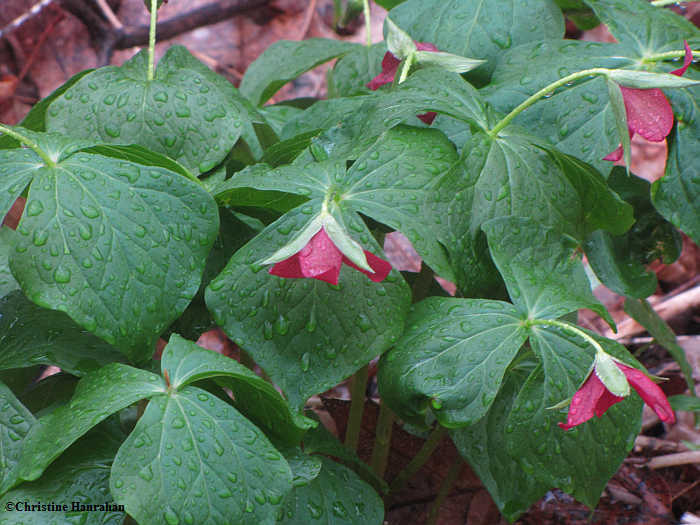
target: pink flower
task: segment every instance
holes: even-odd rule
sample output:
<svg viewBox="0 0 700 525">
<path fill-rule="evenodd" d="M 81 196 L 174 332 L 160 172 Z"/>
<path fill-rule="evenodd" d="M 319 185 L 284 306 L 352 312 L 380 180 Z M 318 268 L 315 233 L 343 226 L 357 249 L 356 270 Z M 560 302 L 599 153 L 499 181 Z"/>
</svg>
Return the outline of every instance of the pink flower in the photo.
<svg viewBox="0 0 700 525">
<path fill-rule="evenodd" d="M 668 100 L 660 89 L 637 89 L 620 86 L 625 106 L 630 139 L 636 132 L 646 139 L 653 142 L 661 142 L 670 134 L 673 124 L 673 110 Z M 686 71 L 692 61 L 693 55 L 688 43 L 684 42 L 686 52 L 683 66 L 670 73 L 681 77 Z M 606 156 L 603 160 L 617 161 L 623 157 L 623 148 L 621 144 L 617 149 Z"/>
<path fill-rule="evenodd" d="M 334 244 L 322 227 L 300 251 L 288 258 L 275 264 L 270 268 L 269 273 L 276 276 L 286 278 L 311 278 L 337 285 L 342 264 L 344 263 L 367 275 L 372 281 L 377 282 L 384 280 L 392 268 L 388 262 L 365 250 L 364 252 L 369 266 L 374 270 L 374 274 L 361 268 L 350 261 Z"/>
<path fill-rule="evenodd" d="M 573 396 L 567 417 L 567 422 L 558 424 L 563 430 L 568 430 L 589 420 L 595 415 L 600 417 L 613 405 L 625 399 L 610 393 L 593 370 L 578 391 Z M 629 383 L 641 397 L 645 403 L 651 407 L 663 422 L 675 423 L 675 416 L 666 397 L 661 389 L 641 371 L 616 362 L 615 364 L 621 369 Z"/>
<path fill-rule="evenodd" d="M 392 53 L 387 51 L 382 61 L 382 72 L 371 80 L 366 86 L 371 90 L 375 90 L 384 85 L 393 82 L 399 66 L 400 62 Z M 435 52 L 439 51 L 437 47 L 430 43 L 415 42 L 416 46 L 419 51 L 426 51 Z M 434 112 L 429 112 L 418 116 L 422 121 L 429 125 L 431 125 L 437 114 Z"/>
</svg>

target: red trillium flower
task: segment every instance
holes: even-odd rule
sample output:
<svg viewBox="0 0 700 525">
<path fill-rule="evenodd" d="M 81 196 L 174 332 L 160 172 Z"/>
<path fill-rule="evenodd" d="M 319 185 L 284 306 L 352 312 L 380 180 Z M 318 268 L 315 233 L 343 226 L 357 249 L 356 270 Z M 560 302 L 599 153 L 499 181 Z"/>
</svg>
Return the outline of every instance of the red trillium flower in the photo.
<svg viewBox="0 0 700 525">
<path fill-rule="evenodd" d="M 562 429 L 568 430 L 589 420 L 595 415 L 600 417 L 613 405 L 625 399 L 611 393 L 593 371 L 581 387 L 574 395 L 571 401 L 566 423 L 558 423 Z M 640 370 L 615 362 L 617 366 L 624 374 L 627 380 L 647 405 L 651 407 L 663 422 L 675 423 L 675 416 L 667 399 L 662 390 Z"/>
<path fill-rule="evenodd" d="M 346 264 L 367 275 L 372 281 L 377 282 L 384 280 L 392 269 L 391 264 L 363 249 L 368 265 L 373 269 L 374 273 L 364 270 L 353 263 L 337 248 L 324 229 L 322 227 L 301 250 L 290 257 L 275 264 L 270 268 L 269 273 L 276 276 L 286 278 L 314 278 L 337 286 L 342 263 Z"/>
<path fill-rule="evenodd" d="M 637 89 L 620 86 L 625 107 L 630 138 L 636 133 L 648 140 L 654 142 L 661 142 L 670 134 L 673 124 L 673 110 L 668 100 L 660 89 Z M 689 44 L 685 42 L 685 57 L 683 66 L 670 73 L 681 77 L 686 71 L 692 61 L 693 56 Z M 621 144 L 617 149 L 606 156 L 603 160 L 618 161 L 623 157 L 623 148 Z"/>
<path fill-rule="evenodd" d="M 371 80 L 366 86 L 372 90 L 376 90 L 382 86 L 393 82 L 401 61 L 387 50 L 382 61 L 382 72 Z M 435 52 L 439 51 L 437 47 L 431 43 L 415 42 L 418 51 L 424 51 Z M 429 112 L 418 116 L 422 121 L 429 125 L 431 125 L 437 114 L 434 112 Z"/>
</svg>

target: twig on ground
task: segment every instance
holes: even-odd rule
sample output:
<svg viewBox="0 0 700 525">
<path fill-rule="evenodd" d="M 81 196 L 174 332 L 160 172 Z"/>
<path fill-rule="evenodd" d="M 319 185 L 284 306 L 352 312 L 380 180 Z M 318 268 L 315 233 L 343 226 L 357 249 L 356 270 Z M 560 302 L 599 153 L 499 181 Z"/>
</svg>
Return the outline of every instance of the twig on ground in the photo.
<svg viewBox="0 0 700 525">
<path fill-rule="evenodd" d="M 648 468 L 655 469 L 688 464 L 693 464 L 700 463 L 700 451 L 691 451 L 687 452 L 683 452 L 651 458 L 647 464 Z"/>
</svg>

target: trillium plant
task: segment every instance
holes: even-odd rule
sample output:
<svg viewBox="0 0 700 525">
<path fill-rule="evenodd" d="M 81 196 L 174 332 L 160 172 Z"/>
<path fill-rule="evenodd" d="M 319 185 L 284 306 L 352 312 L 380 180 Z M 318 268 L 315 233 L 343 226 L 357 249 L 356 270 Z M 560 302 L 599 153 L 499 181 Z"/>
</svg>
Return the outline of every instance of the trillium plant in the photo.
<svg viewBox="0 0 700 525">
<path fill-rule="evenodd" d="M 237 88 L 176 45 L 154 64 L 158 1 L 151 0 L 151 44 L 122 65 L 81 72 L 36 105 L 18 126 L 0 124 L 0 210 L 6 221 L 0 232 L 0 419 L 0 493 L 4 510 L 18 502 L 98 504 L 104 512 L 4 512 L 2 523 L 82 523 L 197 524 L 382 524 L 386 500 L 410 480 L 441 439 L 450 439 L 510 522 L 555 487 L 593 509 L 640 432 L 643 401 L 668 425 L 676 418 L 656 379 L 621 344 L 577 325 L 577 311 L 590 308 L 615 329 L 613 319 L 591 291 L 599 282 L 626 298 L 626 309 L 654 334 L 660 323 L 645 299 L 657 290 L 656 276 L 644 266 L 657 258 L 668 264 L 679 256 L 681 232 L 700 242 L 699 73 L 693 62 L 700 49 L 700 34 L 694 25 L 659 2 L 640 0 L 521 0 L 517 2 L 382 0 L 388 10 L 382 42 L 355 43 L 329 39 L 275 42 L 250 65 Z M 308 400 L 349 379 L 352 398 L 345 433 L 336 437 L 320 423 Z M 375 358 L 380 406 L 371 466 L 355 455 L 371 363 Z M 327 100 L 270 101 L 283 84 L 330 60 Z M 633 134 L 669 144 L 664 177 L 651 184 L 634 174 Z M 391 431 L 399 426 L 425 440 L 425 446 L 398 477 L 386 475 Z M 399 271 L 382 251 L 386 233 L 397 231 L 410 241 L 422 260 L 420 273 Z M 585 27 L 606 24 L 616 44 L 564 39 L 566 13 Z M 236 359 L 196 345 L 201 334 L 217 328 L 236 344 Z M 693 393 L 692 376 L 682 355 L 674 353 Z M 454 283 L 447 293 L 435 278 Z M 61 373 L 41 374 L 48 364 Z"/>
</svg>

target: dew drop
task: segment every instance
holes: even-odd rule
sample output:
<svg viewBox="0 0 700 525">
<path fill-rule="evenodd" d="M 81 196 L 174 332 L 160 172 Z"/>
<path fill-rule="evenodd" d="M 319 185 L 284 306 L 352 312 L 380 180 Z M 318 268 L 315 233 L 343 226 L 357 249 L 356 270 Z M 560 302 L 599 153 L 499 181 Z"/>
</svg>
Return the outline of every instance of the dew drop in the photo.
<svg viewBox="0 0 700 525">
<path fill-rule="evenodd" d="M 42 213 L 44 209 L 43 205 L 40 201 L 32 199 L 27 206 L 27 212 L 26 212 L 28 216 L 36 216 Z"/>
<path fill-rule="evenodd" d="M 177 515 L 171 508 L 167 508 L 163 514 L 163 517 L 168 525 L 178 525 L 180 521 L 178 516 Z"/>
<path fill-rule="evenodd" d="M 70 282 L 71 278 L 71 270 L 61 265 L 59 265 L 54 272 L 53 276 L 56 283 L 64 284 Z"/>
</svg>

